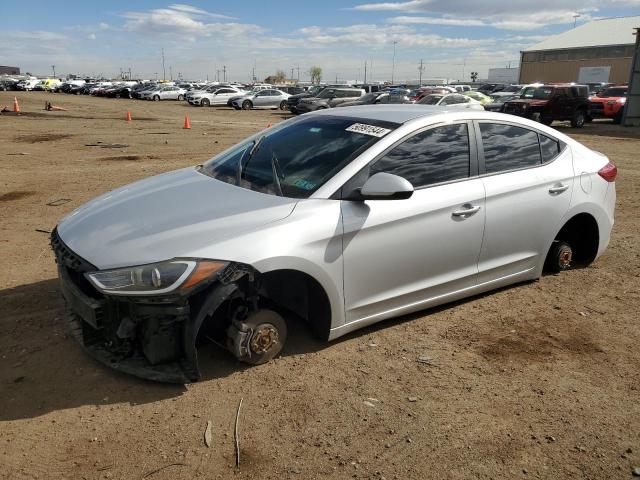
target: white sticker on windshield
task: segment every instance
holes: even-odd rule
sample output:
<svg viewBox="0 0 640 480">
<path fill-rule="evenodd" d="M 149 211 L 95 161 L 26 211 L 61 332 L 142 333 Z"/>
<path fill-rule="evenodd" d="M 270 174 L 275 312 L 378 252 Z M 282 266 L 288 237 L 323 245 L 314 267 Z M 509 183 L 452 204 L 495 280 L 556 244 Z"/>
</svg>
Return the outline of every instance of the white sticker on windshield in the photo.
<svg viewBox="0 0 640 480">
<path fill-rule="evenodd" d="M 346 132 L 347 131 L 364 134 L 377 137 L 382 137 L 392 130 L 372 125 L 363 124 L 359 123 L 356 123 L 346 128 Z"/>
</svg>

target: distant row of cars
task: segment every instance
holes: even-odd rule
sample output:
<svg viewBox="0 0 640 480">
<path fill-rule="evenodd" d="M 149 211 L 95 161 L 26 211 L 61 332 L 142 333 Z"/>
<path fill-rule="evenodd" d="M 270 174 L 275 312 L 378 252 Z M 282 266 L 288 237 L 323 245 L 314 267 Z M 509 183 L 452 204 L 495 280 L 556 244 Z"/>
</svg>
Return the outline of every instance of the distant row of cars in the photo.
<svg viewBox="0 0 640 480">
<path fill-rule="evenodd" d="M 4 79 L 0 89 L 42 90 L 80 95 L 83 94 L 116 98 L 133 98 L 154 101 L 168 100 L 187 101 L 190 105 L 202 107 L 225 105 L 240 110 L 259 109 L 263 108 L 288 110 L 295 114 L 302 114 L 323 109 L 347 106 L 383 104 L 418 104 L 493 111 L 526 117 L 548 125 L 555 121 L 570 121 L 574 127 L 580 127 L 596 118 L 608 118 L 619 124 L 621 120 L 627 96 L 627 86 L 601 83 L 580 85 L 572 83 L 562 84 L 542 84 L 520 85 L 486 84 L 474 90 L 468 85 L 443 85 L 427 86 L 411 89 L 400 86 L 368 85 L 318 85 L 305 88 L 295 85 L 277 86 L 262 84 L 248 86 L 236 84 L 209 84 L 123 81 L 118 82 L 73 80 L 62 82 L 57 79 L 36 79 L 30 78 L 8 85 Z"/>
</svg>

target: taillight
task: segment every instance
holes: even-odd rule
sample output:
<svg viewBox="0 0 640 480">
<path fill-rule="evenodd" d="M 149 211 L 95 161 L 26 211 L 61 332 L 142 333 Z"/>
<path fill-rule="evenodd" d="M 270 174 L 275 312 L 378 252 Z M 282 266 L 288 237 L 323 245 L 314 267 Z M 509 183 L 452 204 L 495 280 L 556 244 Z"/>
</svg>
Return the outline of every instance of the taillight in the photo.
<svg viewBox="0 0 640 480">
<path fill-rule="evenodd" d="M 599 175 L 608 182 L 614 182 L 616 178 L 617 174 L 617 167 L 612 163 L 610 162 L 598 171 L 598 175 Z"/>
</svg>

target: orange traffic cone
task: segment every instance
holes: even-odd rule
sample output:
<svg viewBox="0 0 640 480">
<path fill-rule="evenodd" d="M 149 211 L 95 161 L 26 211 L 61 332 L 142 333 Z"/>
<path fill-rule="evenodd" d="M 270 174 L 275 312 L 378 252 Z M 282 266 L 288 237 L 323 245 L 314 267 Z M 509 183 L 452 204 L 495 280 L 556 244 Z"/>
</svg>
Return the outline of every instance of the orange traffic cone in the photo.
<svg viewBox="0 0 640 480">
<path fill-rule="evenodd" d="M 131 113 L 132 112 L 128 111 L 126 113 L 126 120 L 127 122 L 131 122 L 132 120 Z"/>
<path fill-rule="evenodd" d="M 188 114 L 186 114 L 185 117 L 184 124 L 183 128 L 186 129 L 190 129 L 190 122 Z"/>
<path fill-rule="evenodd" d="M 14 97 L 13 108 L 13 112 L 18 113 L 20 113 L 20 109 L 19 104 L 17 100 L 17 97 Z"/>
</svg>

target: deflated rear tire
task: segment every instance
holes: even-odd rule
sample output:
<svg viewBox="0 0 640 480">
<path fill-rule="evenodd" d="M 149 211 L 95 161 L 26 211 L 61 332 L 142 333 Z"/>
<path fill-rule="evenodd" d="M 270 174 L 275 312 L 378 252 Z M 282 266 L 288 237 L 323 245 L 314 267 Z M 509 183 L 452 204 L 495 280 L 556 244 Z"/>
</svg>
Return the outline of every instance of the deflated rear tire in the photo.
<svg viewBox="0 0 640 480">
<path fill-rule="evenodd" d="M 546 271 L 553 273 L 558 273 L 573 268 L 574 264 L 573 257 L 573 250 L 570 244 L 564 241 L 554 241 L 554 242 L 547 256 L 545 267 Z"/>
</svg>

